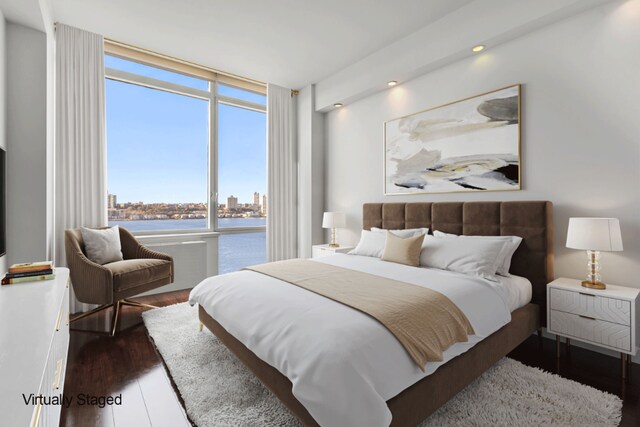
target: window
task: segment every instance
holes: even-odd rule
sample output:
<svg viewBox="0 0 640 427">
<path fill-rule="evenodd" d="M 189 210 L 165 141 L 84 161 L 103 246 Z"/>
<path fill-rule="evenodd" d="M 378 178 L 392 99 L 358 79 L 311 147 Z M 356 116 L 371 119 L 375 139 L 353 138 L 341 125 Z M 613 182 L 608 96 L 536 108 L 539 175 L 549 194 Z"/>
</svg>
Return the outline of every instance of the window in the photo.
<svg viewBox="0 0 640 427">
<path fill-rule="evenodd" d="M 168 82 L 177 84 L 205 91 L 208 91 L 209 83 L 207 80 L 197 78 L 174 72 L 169 71 L 159 68 L 146 65 L 109 55 L 105 55 L 105 68 L 113 70 L 118 70 Z"/>
<path fill-rule="evenodd" d="M 262 232 L 239 233 L 221 234 L 218 241 L 219 274 L 240 270 L 241 268 L 266 262 L 266 234 L 263 230 Z"/>
<path fill-rule="evenodd" d="M 220 200 L 218 219 L 218 228 L 253 226 L 266 226 L 266 115 L 264 111 L 256 111 L 231 104 L 219 102 L 218 109 L 218 192 Z M 252 195 L 248 199 L 239 197 L 239 195 Z"/>
<path fill-rule="evenodd" d="M 218 84 L 218 95 L 231 98 L 236 98 L 245 101 L 255 103 L 261 105 L 266 105 L 266 95 L 253 92 L 236 88 L 226 85 Z"/>
<path fill-rule="evenodd" d="M 107 109 L 107 172 L 109 193 L 109 225 L 122 225 L 131 231 L 154 231 L 170 229 L 207 229 L 208 187 L 209 101 L 114 80 L 106 80 Z"/>
<path fill-rule="evenodd" d="M 246 87 L 241 81 L 238 85 L 225 76 L 223 85 L 214 72 L 184 72 L 188 67 L 180 63 L 175 69 L 168 67 L 166 58 L 157 64 L 109 54 L 105 56 L 106 81 L 107 159 L 109 225 L 120 225 L 137 234 L 219 231 L 219 272 L 226 272 L 266 261 L 266 96 L 253 86 Z"/>
</svg>

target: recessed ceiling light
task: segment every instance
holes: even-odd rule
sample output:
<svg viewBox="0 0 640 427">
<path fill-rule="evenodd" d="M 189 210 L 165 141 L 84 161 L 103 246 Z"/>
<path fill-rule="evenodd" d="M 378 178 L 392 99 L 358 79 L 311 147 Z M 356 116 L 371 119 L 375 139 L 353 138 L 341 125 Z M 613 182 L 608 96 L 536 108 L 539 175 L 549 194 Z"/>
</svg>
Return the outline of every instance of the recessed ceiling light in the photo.
<svg viewBox="0 0 640 427">
<path fill-rule="evenodd" d="M 394 80 L 388 81 L 388 86 L 392 87 L 398 84 L 398 82 Z"/>
<path fill-rule="evenodd" d="M 483 45 L 477 45 L 472 48 L 472 51 L 475 53 L 480 52 L 485 49 L 485 46 Z"/>
<path fill-rule="evenodd" d="M 334 103 L 334 107 L 337 108 L 339 108 L 343 106 L 343 104 L 341 103 Z"/>
</svg>

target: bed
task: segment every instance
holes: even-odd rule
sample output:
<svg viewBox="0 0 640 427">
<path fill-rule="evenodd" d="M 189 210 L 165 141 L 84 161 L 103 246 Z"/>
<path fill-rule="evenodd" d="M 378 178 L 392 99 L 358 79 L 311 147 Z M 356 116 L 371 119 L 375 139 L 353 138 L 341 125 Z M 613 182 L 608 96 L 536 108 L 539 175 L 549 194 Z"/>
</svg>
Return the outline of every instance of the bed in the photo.
<svg viewBox="0 0 640 427">
<path fill-rule="evenodd" d="M 516 201 L 512 202 L 445 202 L 423 203 L 368 203 L 363 206 L 363 229 L 379 228 L 398 229 L 426 227 L 448 233 L 467 235 L 513 235 L 522 237 L 523 241 L 512 258 L 511 273 L 528 279 L 531 284 L 531 302 L 512 311 L 504 326 L 442 364 L 435 370 L 386 400 L 386 409 L 390 414 L 390 426 L 406 426 L 418 424 L 541 327 L 544 320 L 546 284 L 553 279 L 552 204 L 544 201 Z M 220 319 L 209 314 L 201 304 L 199 308 L 200 321 L 212 332 L 306 425 L 315 426 L 319 424 L 306 407 L 296 396 L 295 384 L 281 372 L 286 372 L 286 363 L 277 369 L 262 359 L 269 359 L 269 352 L 255 350 L 251 341 L 251 330 L 242 335 L 234 325 L 222 326 Z M 338 257 L 332 262 L 343 263 L 348 261 Z M 233 313 L 233 304 L 226 309 Z M 263 356 L 259 358 L 250 347 Z M 361 260 L 363 265 L 371 261 Z M 248 309 L 259 310 L 258 306 Z"/>
</svg>

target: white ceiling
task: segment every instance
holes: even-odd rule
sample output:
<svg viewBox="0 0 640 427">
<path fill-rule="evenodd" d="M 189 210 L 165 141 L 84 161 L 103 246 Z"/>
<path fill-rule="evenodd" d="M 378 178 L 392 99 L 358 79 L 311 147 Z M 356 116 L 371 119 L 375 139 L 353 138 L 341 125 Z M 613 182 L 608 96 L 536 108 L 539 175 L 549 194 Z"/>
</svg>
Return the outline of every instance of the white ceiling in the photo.
<svg viewBox="0 0 640 427">
<path fill-rule="evenodd" d="M 45 19 L 50 19 L 50 4 L 52 0 L 0 0 L 0 9 L 7 20 L 19 23 L 26 26 L 42 31 L 46 31 Z"/>
<path fill-rule="evenodd" d="M 300 88 L 320 80 L 471 2 L 470 0 L 190 0 L 53 0 L 53 20 L 101 34 L 106 37 L 243 76 L 292 88 Z"/>
</svg>

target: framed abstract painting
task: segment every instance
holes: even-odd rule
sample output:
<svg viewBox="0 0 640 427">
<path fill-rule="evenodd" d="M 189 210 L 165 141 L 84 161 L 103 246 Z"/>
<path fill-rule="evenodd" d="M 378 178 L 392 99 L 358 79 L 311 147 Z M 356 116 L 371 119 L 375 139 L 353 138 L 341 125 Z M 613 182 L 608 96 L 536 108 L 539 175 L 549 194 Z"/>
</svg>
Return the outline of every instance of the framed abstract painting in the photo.
<svg viewBox="0 0 640 427">
<path fill-rule="evenodd" d="M 385 122 L 384 126 L 385 170 L 385 195 L 458 192 L 465 191 L 500 191 L 521 189 L 520 136 L 520 85 L 518 84 Z"/>
</svg>

